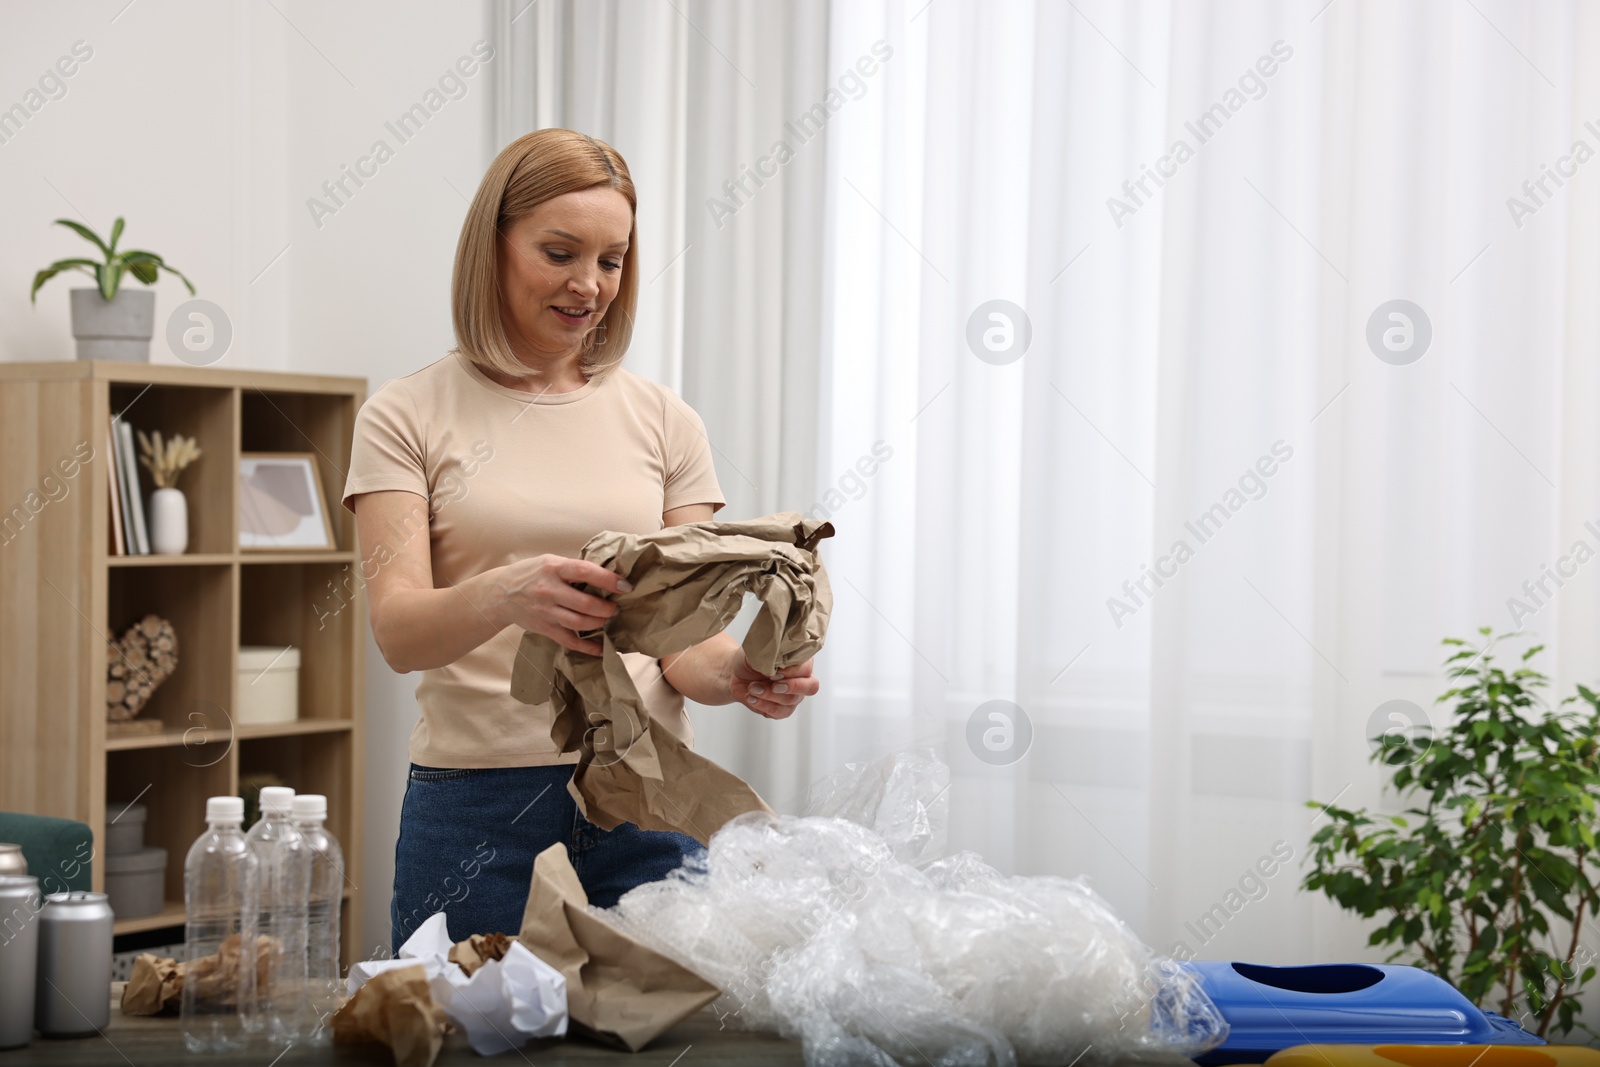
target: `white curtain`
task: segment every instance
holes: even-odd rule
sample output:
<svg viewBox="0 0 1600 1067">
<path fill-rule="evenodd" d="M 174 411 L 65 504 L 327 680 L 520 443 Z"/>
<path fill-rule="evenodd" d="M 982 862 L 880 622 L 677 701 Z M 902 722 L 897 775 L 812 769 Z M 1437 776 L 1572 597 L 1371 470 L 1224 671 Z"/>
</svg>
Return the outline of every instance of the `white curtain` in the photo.
<svg viewBox="0 0 1600 1067">
<path fill-rule="evenodd" d="M 490 19 L 500 56 L 494 102 L 494 152 L 527 131 L 555 125 L 575 129 L 611 143 L 627 160 L 639 197 L 640 306 L 628 367 L 678 390 L 703 416 L 727 506 L 719 518 L 753 517 L 785 508 L 808 510 L 815 478 L 823 234 L 820 226 L 825 137 L 803 141 L 784 126 L 822 94 L 827 56 L 827 6 L 823 1 L 764 4 L 703 0 L 490 0 Z M 807 759 L 814 720 L 801 717 L 775 724 L 740 709 L 691 707 L 699 750 L 735 770 L 777 803 L 801 795 L 814 772 Z M 780 164 L 772 155 L 773 143 L 786 136 L 796 150 Z"/>
<path fill-rule="evenodd" d="M 893 54 L 829 123 L 827 300 L 818 484 L 846 485 L 829 562 L 839 600 L 824 661 L 812 762 L 822 767 L 923 741 L 941 744 L 954 769 L 951 840 L 1014 872 L 1087 874 L 1150 943 L 1203 957 L 1285 962 L 1371 957 L 1360 926 L 1296 890 L 1316 799 L 1394 807 L 1368 757 L 1369 720 L 1387 700 L 1412 700 L 1443 722 L 1440 637 L 1514 626 L 1506 601 L 1579 539 L 1600 508 L 1595 431 L 1600 161 L 1545 189 L 1532 216 L 1506 205 L 1583 140 L 1598 149 L 1600 13 L 1593 4 L 1309 2 L 912 1 L 833 6 L 828 77 L 834 81 L 882 40 Z M 1596 680 L 1596 577 L 1589 571 L 1522 625 L 1548 640 L 1561 689 Z M 1368 318 L 1391 299 L 1420 306 L 1432 327 L 1428 347 L 1378 356 L 1367 342 Z M 995 299 L 1024 308 L 1032 343 L 1018 360 L 969 343 L 969 317 Z M 974 748 L 968 720 L 996 699 L 1020 706 L 1032 728 L 1027 754 L 1008 766 L 992 766 L 1007 723 L 982 712 Z M 850 473 L 879 440 L 893 452 L 867 480 Z"/>
<path fill-rule="evenodd" d="M 1599 523 L 1600 159 L 1574 164 L 1575 141 L 1600 151 L 1600 7 L 1572 3 L 1320 0 L 1293 3 L 913 0 L 831 5 L 543 3 L 507 29 L 539 40 L 537 118 L 610 135 L 646 186 L 646 278 L 692 247 L 655 285 L 656 366 L 706 417 L 733 515 L 785 507 L 828 514 L 840 532 L 826 550 L 837 599 L 819 696 L 784 725 L 698 716 L 702 746 L 786 806 L 799 786 L 846 761 L 932 743 L 953 767 L 951 842 L 1016 873 L 1086 874 L 1150 943 L 1202 957 L 1287 962 L 1371 957 L 1360 926 L 1296 890 L 1317 800 L 1398 807 L 1367 757 L 1373 715 L 1389 700 L 1412 700 L 1443 723 L 1440 637 L 1517 624 L 1544 637 L 1560 691 L 1597 679 L 1597 572 L 1584 569 L 1532 616 L 1513 621 L 1506 602 Z M 717 227 L 704 201 L 787 138 L 799 151 Z"/>
</svg>

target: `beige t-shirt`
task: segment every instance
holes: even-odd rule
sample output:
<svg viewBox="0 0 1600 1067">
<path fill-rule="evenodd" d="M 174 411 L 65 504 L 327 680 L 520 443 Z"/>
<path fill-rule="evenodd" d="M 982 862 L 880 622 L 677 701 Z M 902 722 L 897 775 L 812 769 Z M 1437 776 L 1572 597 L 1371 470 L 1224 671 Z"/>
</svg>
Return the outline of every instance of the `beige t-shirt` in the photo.
<svg viewBox="0 0 1600 1067">
<path fill-rule="evenodd" d="M 490 569 L 545 552 L 575 558 L 586 541 L 601 531 L 658 532 L 665 511 L 692 504 L 724 505 L 702 420 L 675 392 L 620 368 L 571 392 L 540 395 L 496 384 L 464 356 L 454 353 L 410 375 L 387 382 L 368 399 L 358 414 L 343 504 L 351 510 L 354 495 L 379 490 L 410 491 L 429 499 L 429 542 L 435 588 L 444 588 Z M 544 765 L 576 762 L 577 753 L 562 755 L 550 741 L 550 706 L 521 704 L 509 694 L 512 665 L 523 630 L 513 625 L 448 666 L 424 671 L 416 693 L 422 715 L 409 740 L 410 761 L 429 767 L 464 768 Z M 628 668 L 657 723 L 692 745 L 692 733 L 681 695 L 667 683 L 655 658 L 628 653 Z M 361 545 L 362 574 L 368 578 L 384 557 L 375 545 Z M 423 531 L 392 528 L 382 539 L 391 549 Z"/>
</svg>

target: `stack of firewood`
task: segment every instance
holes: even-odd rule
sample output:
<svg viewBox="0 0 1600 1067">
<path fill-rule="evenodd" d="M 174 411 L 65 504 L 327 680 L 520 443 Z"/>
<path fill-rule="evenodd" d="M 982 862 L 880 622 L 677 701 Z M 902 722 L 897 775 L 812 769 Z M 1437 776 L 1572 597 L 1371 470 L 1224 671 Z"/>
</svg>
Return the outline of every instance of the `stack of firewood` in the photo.
<svg viewBox="0 0 1600 1067">
<path fill-rule="evenodd" d="M 106 698 L 108 719 L 119 722 L 133 719 L 144 708 L 154 691 L 177 667 L 177 638 L 172 623 L 156 615 L 150 613 L 129 629 L 118 642 L 107 641 L 107 681 Z"/>
</svg>

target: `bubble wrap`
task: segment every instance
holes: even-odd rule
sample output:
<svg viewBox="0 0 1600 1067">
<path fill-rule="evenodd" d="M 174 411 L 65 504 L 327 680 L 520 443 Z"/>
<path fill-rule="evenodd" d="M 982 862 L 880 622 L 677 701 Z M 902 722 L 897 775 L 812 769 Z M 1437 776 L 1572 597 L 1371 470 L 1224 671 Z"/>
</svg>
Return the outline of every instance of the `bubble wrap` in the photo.
<svg viewBox="0 0 1600 1067">
<path fill-rule="evenodd" d="M 772 1031 L 802 1042 L 809 1067 L 924 1064 L 939 1067 L 1107 1062 L 1130 1057 L 1177 1061 L 1221 1043 L 1227 1027 L 1191 972 L 1153 954 L 1082 880 L 1050 876 L 1004 876 L 970 851 L 935 860 L 943 846 L 948 770 L 929 753 L 899 754 L 870 765 L 849 767 L 814 790 L 804 816 L 740 815 L 712 836 L 707 854 L 658 882 L 641 884 L 604 915 L 726 990 L 712 1007 L 730 1027 Z"/>
</svg>

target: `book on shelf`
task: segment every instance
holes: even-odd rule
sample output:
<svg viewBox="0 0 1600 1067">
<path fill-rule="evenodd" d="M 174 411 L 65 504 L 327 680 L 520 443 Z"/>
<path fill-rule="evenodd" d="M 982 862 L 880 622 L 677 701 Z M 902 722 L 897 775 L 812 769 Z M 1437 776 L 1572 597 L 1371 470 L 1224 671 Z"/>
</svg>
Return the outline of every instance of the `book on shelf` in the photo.
<svg viewBox="0 0 1600 1067">
<path fill-rule="evenodd" d="M 107 462 L 109 493 L 109 511 L 110 555 L 119 556 L 126 554 L 122 516 L 123 512 L 118 472 L 118 452 L 114 444 L 115 433 L 114 424 L 108 424 L 106 457 Z"/>
<path fill-rule="evenodd" d="M 117 420 L 118 439 L 121 444 L 121 471 L 128 490 L 128 509 L 132 534 L 128 540 L 130 554 L 149 555 L 151 551 L 146 527 L 143 500 L 139 482 L 137 454 L 135 448 L 133 431 L 130 425 L 119 416 Z"/>
<path fill-rule="evenodd" d="M 111 424 L 113 447 L 113 460 L 116 467 L 122 523 L 123 550 L 125 555 L 137 555 L 137 549 L 132 522 L 132 505 L 120 425 L 120 417 L 113 416 Z"/>
</svg>

